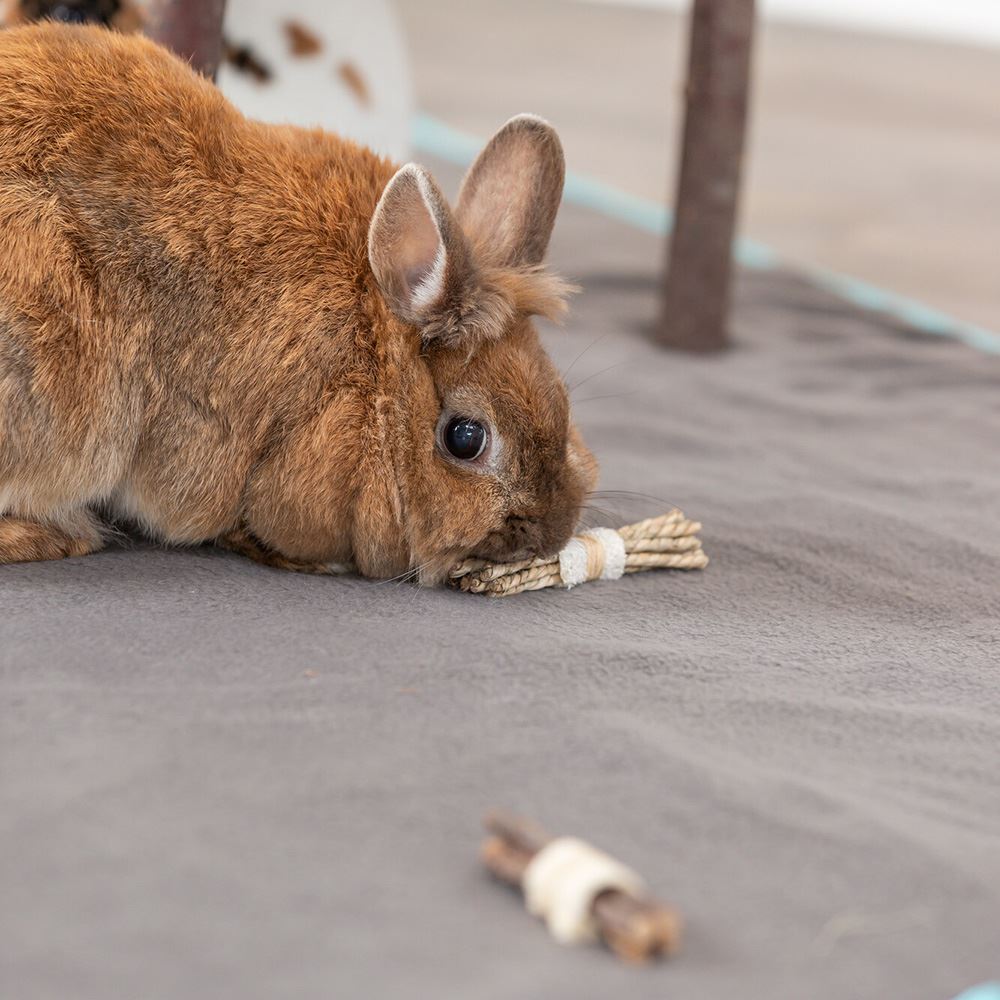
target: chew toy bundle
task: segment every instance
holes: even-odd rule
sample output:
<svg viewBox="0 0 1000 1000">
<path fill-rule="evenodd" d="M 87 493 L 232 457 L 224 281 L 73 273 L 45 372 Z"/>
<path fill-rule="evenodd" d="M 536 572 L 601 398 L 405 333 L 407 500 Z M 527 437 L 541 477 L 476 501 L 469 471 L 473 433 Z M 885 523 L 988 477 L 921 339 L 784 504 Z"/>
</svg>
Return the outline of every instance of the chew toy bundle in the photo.
<svg viewBox="0 0 1000 1000">
<path fill-rule="evenodd" d="M 617 579 L 624 574 L 662 568 L 689 570 L 705 568 L 709 560 L 697 535 L 703 525 L 686 518 L 682 511 L 675 509 L 666 514 L 617 529 L 597 528 L 574 537 L 556 557 L 501 564 L 472 559 L 464 561 L 450 572 L 451 586 L 473 593 L 483 593 L 498 597 L 551 587 L 570 588 L 584 582 L 600 579 Z"/>
<path fill-rule="evenodd" d="M 576 837 L 551 837 L 529 821 L 494 811 L 483 820 L 488 833 L 480 852 L 484 864 L 496 878 L 522 889 L 528 911 L 544 919 L 552 935 L 564 945 L 601 940 L 621 959 L 635 963 L 673 954 L 680 946 L 681 920 L 676 911 L 649 897 L 641 877 L 618 861 Z"/>
</svg>

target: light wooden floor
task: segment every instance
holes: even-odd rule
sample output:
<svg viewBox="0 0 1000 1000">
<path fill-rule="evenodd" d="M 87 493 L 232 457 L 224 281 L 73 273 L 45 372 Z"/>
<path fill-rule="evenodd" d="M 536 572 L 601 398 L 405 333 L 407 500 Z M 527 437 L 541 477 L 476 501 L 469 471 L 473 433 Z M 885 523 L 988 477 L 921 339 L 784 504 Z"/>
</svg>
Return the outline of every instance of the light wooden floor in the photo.
<svg viewBox="0 0 1000 1000">
<path fill-rule="evenodd" d="M 962 319 L 1000 331 L 1000 53 L 986 49 L 866 36 L 806 27 L 770 24 L 762 31 L 756 65 L 755 113 L 748 170 L 743 232 L 794 261 L 827 266 L 917 298 Z M 684 23 L 677 15 L 650 10 L 570 4 L 560 0 L 395 0 L 407 30 L 420 107 L 458 128 L 484 136 L 513 113 L 532 110 L 552 120 L 563 134 L 570 167 L 647 198 L 663 200 L 671 193 L 684 57 Z"/>
</svg>

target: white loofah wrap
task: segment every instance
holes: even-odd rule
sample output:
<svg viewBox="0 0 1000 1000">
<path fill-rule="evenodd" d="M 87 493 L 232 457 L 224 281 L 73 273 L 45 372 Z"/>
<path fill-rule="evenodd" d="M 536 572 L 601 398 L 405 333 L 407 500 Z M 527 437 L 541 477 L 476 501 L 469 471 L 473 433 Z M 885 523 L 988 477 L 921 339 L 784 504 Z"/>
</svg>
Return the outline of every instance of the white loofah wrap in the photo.
<svg viewBox="0 0 1000 1000">
<path fill-rule="evenodd" d="M 595 898 L 605 890 L 616 889 L 637 895 L 644 891 L 644 884 L 636 873 L 611 857 L 581 840 L 571 837 L 560 837 L 551 841 L 535 855 L 525 870 L 522 880 L 526 906 L 529 912 L 544 919 L 550 932 L 562 944 L 574 944 L 595 940 L 596 932 L 591 910 Z"/>
<path fill-rule="evenodd" d="M 569 588 L 587 581 L 587 553 L 583 543 L 574 537 L 559 553 L 559 571 L 563 586 Z"/>
<path fill-rule="evenodd" d="M 626 553 L 624 540 L 618 532 L 607 528 L 597 528 L 587 531 L 570 541 L 559 554 L 559 570 L 563 586 L 567 589 L 592 579 L 615 580 L 622 576 L 625 569 Z"/>
<path fill-rule="evenodd" d="M 599 579 L 612 580 L 618 579 L 624 574 L 626 562 L 626 551 L 624 539 L 617 531 L 607 528 L 596 528 L 584 533 L 587 537 L 593 537 L 601 543 L 604 551 L 604 564 Z"/>
</svg>

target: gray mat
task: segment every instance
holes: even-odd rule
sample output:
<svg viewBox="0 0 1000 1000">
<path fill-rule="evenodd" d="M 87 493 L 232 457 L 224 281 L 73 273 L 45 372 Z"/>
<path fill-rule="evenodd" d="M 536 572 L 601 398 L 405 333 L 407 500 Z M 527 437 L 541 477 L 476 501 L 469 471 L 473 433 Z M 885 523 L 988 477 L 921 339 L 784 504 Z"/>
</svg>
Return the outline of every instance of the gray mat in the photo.
<svg viewBox="0 0 1000 1000">
<path fill-rule="evenodd" d="M 704 574 L 659 574 L 500 601 L 350 579 L 316 579 L 268 570 L 224 553 L 123 546 L 81 560 L 0 568 L 2 697 L 0 829 L 0 994 L 13 999 L 431 997 L 941 1000 L 1000 970 L 1000 461 L 1000 361 L 857 312 L 781 273 L 742 279 L 733 353 L 708 360 L 663 353 L 649 344 L 642 323 L 654 313 L 658 242 L 583 211 L 566 209 L 556 237 L 555 263 L 586 286 L 568 331 L 547 333 L 554 356 L 570 372 L 585 433 L 603 463 L 603 486 L 660 497 L 604 500 L 622 522 L 661 511 L 670 500 L 703 520 L 712 564 Z M 581 833 L 633 865 L 688 916 L 687 950 L 673 963 L 641 971 L 620 966 L 601 949 L 563 950 L 477 867 L 478 818 L 493 804 L 526 812 L 556 831 Z"/>
</svg>

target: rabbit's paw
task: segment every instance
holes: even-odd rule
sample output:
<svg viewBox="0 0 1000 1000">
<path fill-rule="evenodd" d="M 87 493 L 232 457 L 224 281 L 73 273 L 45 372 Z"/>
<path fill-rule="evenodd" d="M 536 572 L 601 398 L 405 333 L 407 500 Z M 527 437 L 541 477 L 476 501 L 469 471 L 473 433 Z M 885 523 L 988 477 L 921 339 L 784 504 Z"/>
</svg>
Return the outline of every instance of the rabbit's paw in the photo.
<svg viewBox="0 0 1000 1000">
<path fill-rule="evenodd" d="M 9 563 L 59 559 L 85 555 L 99 550 L 103 544 L 99 531 L 89 516 L 76 525 L 64 527 L 17 517 L 0 516 L 0 564 Z"/>
<path fill-rule="evenodd" d="M 322 575 L 334 575 L 350 572 L 352 568 L 347 564 L 340 563 L 303 561 L 291 559 L 267 547 L 245 528 L 239 528 L 216 539 L 216 545 L 238 553 L 265 565 L 284 570 Z"/>
</svg>

